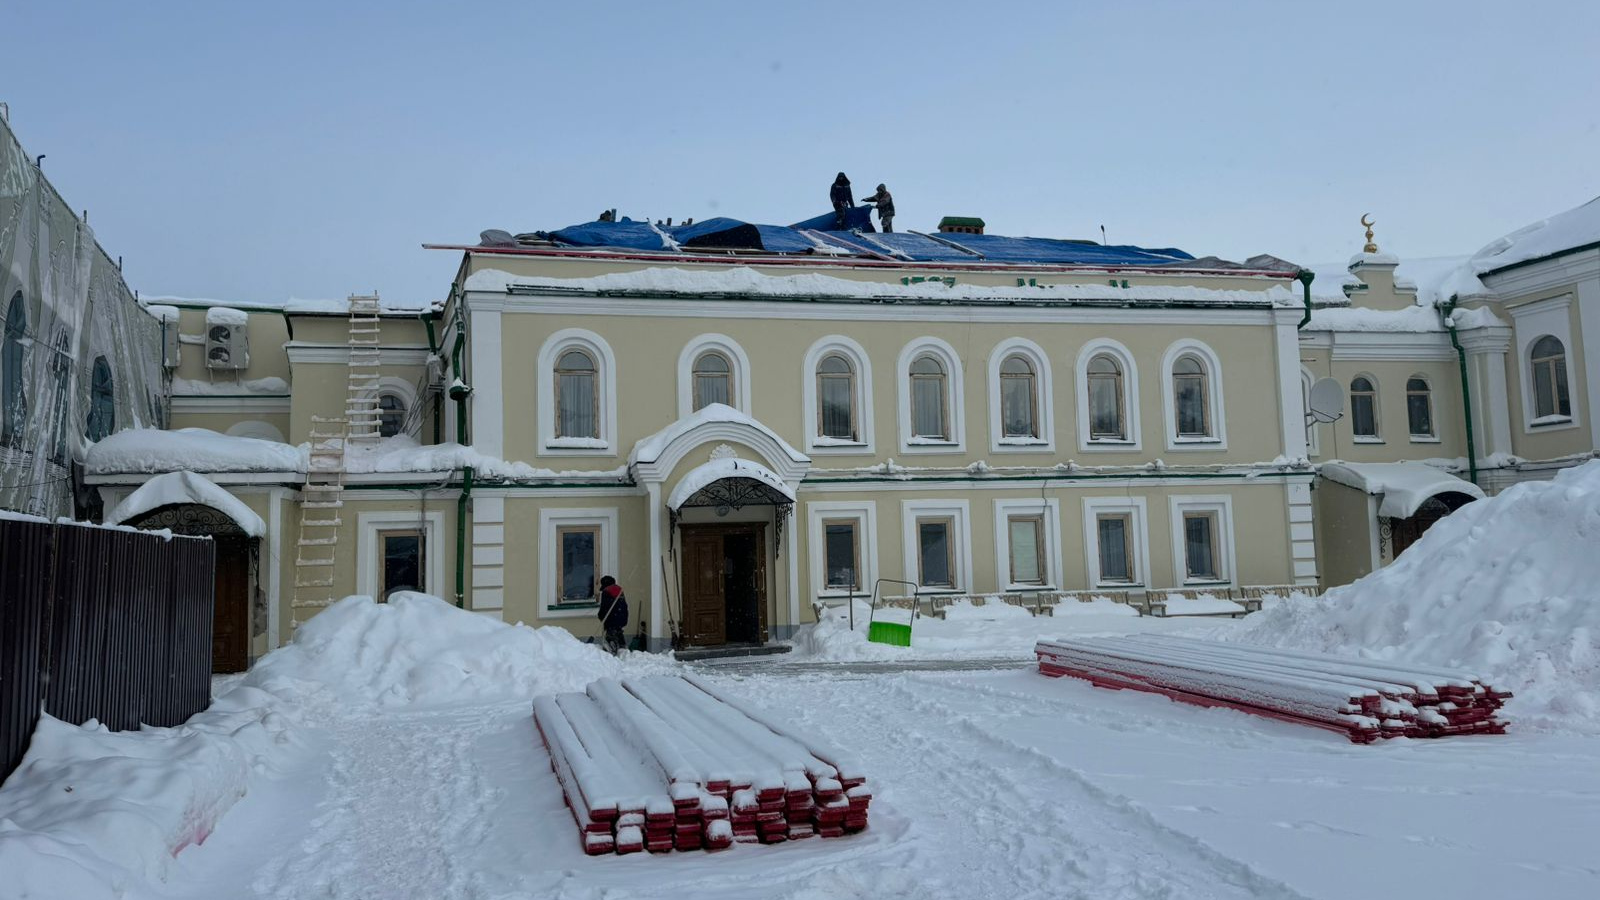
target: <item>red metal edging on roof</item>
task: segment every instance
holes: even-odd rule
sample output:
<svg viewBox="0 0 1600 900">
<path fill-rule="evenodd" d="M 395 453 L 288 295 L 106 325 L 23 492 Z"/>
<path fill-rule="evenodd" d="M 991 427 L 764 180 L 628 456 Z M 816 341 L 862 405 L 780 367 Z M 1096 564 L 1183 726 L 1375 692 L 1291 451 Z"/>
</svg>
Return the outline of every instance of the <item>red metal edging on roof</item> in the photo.
<svg viewBox="0 0 1600 900">
<path fill-rule="evenodd" d="M 1298 273 L 1278 270 L 1184 268 L 1177 266 L 1145 267 L 1139 266 L 1074 265 L 987 263 L 965 263 L 959 264 L 859 259 L 817 258 L 778 256 L 723 256 L 664 253 L 635 253 L 589 250 L 577 248 L 488 247 L 479 245 L 425 244 L 424 249 L 455 250 L 475 254 L 595 259 L 652 262 L 690 262 L 706 264 L 812 267 L 833 266 L 951 271 L 998 272 L 1132 272 L 1152 274 L 1198 274 L 1227 277 L 1265 277 L 1294 281 Z"/>
</svg>

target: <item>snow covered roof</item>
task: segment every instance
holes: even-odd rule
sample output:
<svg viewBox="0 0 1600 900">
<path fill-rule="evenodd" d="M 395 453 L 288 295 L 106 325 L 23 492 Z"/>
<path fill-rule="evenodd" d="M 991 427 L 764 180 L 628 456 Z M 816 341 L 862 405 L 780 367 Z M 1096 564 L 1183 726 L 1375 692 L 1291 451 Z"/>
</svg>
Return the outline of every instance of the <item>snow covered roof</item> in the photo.
<svg viewBox="0 0 1600 900">
<path fill-rule="evenodd" d="M 262 538 L 266 533 L 266 526 L 262 519 L 239 499 L 203 476 L 189 471 L 179 471 L 161 475 L 151 479 L 134 491 L 113 509 L 106 517 L 107 523 L 118 524 L 134 520 L 157 509 L 174 504 L 196 504 L 209 507 L 229 517 L 249 536 Z"/>
<path fill-rule="evenodd" d="M 663 295 L 745 295 L 807 299 L 900 300 L 995 302 L 1011 305 L 1035 302 L 1041 305 L 1075 301 L 1170 303 L 1238 307 L 1292 306 L 1300 302 L 1296 293 L 1282 283 L 1273 283 L 1259 290 L 1229 290 L 1180 285 L 1114 287 L 1100 284 L 1043 285 L 1024 287 L 1001 287 L 949 283 L 935 279 L 907 284 L 860 281 L 813 273 L 781 276 L 767 275 L 747 266 L 707 271 L 661 267 L 581 278 L 560 278 L 518 275 L 495 269 L 483 269 L 469 276 L 464 286 L 469 291 L 504 292 L 519 288 L 591 293 L 633 293 Z"/>
<path fill-rule="evenodd" d="M 702 489 L 724 478 L 743 478 L 758 481 L 779 492 L 791 502 L 795 501 L 795 492 L 780 476 L 756 462 L 733 457 L 710 460 L 687 473 L 669 495 L 666 506 L 675 511 Z"/>
<path fill-rule="evenodd" d="M 1347 263 L 1320 263 L 1309 266 L 1315 276 L 1312 285 L 1313 302 L 1342 305 L 1349 301 L 1344 288 L 1360 288 L 1362 280 L 1348 270 L 1358 262 L 1396 264 L 1394 279 L 1397 289 L 1416 289 L 1418 305 L 1431 306 L 1446 302 L 1453 296 L 1464 298 L 1489 293 L 1468 266 L 1469 257 L 1461 256 L 1399 259 L 1389 254 L 1359 254 Z"/>
<path fill-rule="evenodd" d="M 1330 461 L 1321 466 L 1321 475 L 1331 481 L 1383 498 L 1378 512 L 1380 516 L 1392 518 L 1407 518 L 1415 514 L 1424 502 L 1435 495 L 1450 492 L 1465 494 L 1478 499 L 1484 498 L 1484 492 L 1476 485 L 1429 465 L 1419 462 L 1377 463 L 1357 463 Z"/>
<path fill-rule="evenodd" d="M 109 436 L 90 447 L 86 459 L 86 470 L 91 474 L 160 473 L 187 470 L 207 472 L 296 472 L 304 469 L 304 454 L 298 447 L 271 441 L 225 435 L 199 427 L 173 430 L 149 429 L 127 429 Z"/>
<path fill-rule="evenodd" d="M 648 463 L 657 461 L 664 450 L 676 439 L 701 426 L 716 422 L 732 423 L 749 427 L 771 439 L 791 461 L 797 464 L 808 464 L 810 459 L 785 441 L 774 431 L 756 419 L 725 404 L 712 403 L 688 416 L 681 418 L 657 432 L 638 441 L 628 456 L 629 466 L 639 463 Z"/>
<path fill-rule="evenodd" d="M 1489 243 L 1474 254 L 1469 261 L 1473 273 L 1481 275 L 1521 263 L 1556 255 L 1572 250 L 1600 245 L 1600 196 L 1578 207 L 1528 225 Z"/>
<path fill-rule="evenodd" d="M 195 298 L 165 295 L 159 296 L 148 295 L 141 298 L 141 302 L 169 307 L 212 308 L 231 308 L 248 312 L 282 312 L 294 314 L 315 314 L 344 315 L 348 313 L 348 301 L 344 299 L 309 299 L 291 298 L 281 301 L 247 302 L 206 298 Z M 387 315 L 413 315 L 438 307 L 436 301 L 396 300 L 380 299 L 380 313 Z M 155 307 L 146 305 L 154 314 Z"/>
</svg>

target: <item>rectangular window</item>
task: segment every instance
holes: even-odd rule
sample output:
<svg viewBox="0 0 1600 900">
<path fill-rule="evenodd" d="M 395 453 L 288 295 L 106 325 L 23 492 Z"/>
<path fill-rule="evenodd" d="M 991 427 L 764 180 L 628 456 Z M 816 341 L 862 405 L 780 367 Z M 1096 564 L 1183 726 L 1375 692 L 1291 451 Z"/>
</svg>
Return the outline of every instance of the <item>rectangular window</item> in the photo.
<svg viewBox="0 0 1600 900">
<path fill-rule="evenodd" d="M 860 586 L 860 550 L 858 520 L 824 520 L 825 560 L 825 587 L 830 590 L 856 591 Z"/>
<path fill-rule="evenodd" d="M 1101 513 L 1096 516 L 1099 563 L 1099 574 L 1101 583 L 1132 583 L 1136 581 L 1136 570 L 1134 565 L 1131 541 L 1132 537 L 1132 516 L 1128 513 Z"/>
<path fill-rule="evenodd" d="M 713 403 L 731 405 L 730 392 L 730 380 L 727 374 L 694 374 L 694 409 L 698 410 Z"/>
<path fill-rule="evenodd" d="M 954 587 L 955 583 L 951 553 L 953 520 L 947 518 L 917 519 L 917 529 L 919 556 L 919 584 L 931 587 Z"/>
<path fill-rule="evenodd" d="M 1411 436 L 1420 437 L 1433 437 L 1433 430 L 1430 396 L 1428 393 L 1408 393 L 1408 416 Z"/>
<path fill-rule="evenodd" d="M 1044 561 L 1044 532 L 1042 516 L 1011 516 L 1007 522 L 1010 560 L 1010 583 L 1043 585 L 1047 582 Z"/>
<path fill-rule="evenodd" d="M 1118 378 L 1109 376 L 1091 376 L 1089 380 L 1090 410 L 1090 435 L 1092 439 L 1120 439 L 1124 437 L 1122 419 L 1120 383 Z"/>
<path fill-rule="evenodd" d="M 1184 548 L 1186 567 L 1186 579 L 1191 580 L 1220 580 L 1217 550 L 1217 517 L 1214 511 L 1184 512 L 1183 517 Z"/>
<path fill-rule="evenodd" d="M 1368 393 L 1353 393 L 1351 397 L 1351 412 L 1354 434 L 1359 437 L 1377 437 L 1377 431 L 1374 396 Z"/>
<path fill-rule="evenodd" d="M 557 378 L 557 438 L 598 438 L 598 413 L 595 377 L 591 374 L 576 374 L 560 373 Z"/>
<path fill-rule="evenodd" d="M 1180 375 L 1174 377 L 1177 425 L 1177 435 L 1184 437 L 1209 437 L 1209 425 L 1207 421 L 1207 405 L 1204 376 L 1194 375 Z"/>
<path fill-rule="evenodd" d="M 843 440 L 856 440 L 853 410 L 854 403 L 852 377 L 848 375 L 822 375 L 818 377 L 820 396 L 820 434 L 825 437 Z"/>
<path fill-rule="evenodd" d="M 594 525 L 557 526 L 558 573 L 557 580 L 559 591 L 558 604 L 576 604 L 598 602 L 596 563 L 600 556 L 600 528 Z"/>
<path fill-rule="evenodd" d="M 1001 379 L 1003 437 L 1035 438 L 1039 436 L 1035 422 L 1034 379 L 1030 376 L 1008 376 Z"/>
<path fill-rule="evenodd" d="M 379 593 L 379 601 L 386 601 L 395 591 L 423 591 L 426 587 L 423 583 L 425 544 L 425 537 L 422 529 L 409 528 L 378 531 L 381 562 Z"/>
<path fill-rule="evenodd" d="M 944 378 L 940 376 L 913 376 L 911 380 L 912 396 L 913 432 L 918 437 L 941 439 L 949 438 L 945 422 Z"/>
</svg>

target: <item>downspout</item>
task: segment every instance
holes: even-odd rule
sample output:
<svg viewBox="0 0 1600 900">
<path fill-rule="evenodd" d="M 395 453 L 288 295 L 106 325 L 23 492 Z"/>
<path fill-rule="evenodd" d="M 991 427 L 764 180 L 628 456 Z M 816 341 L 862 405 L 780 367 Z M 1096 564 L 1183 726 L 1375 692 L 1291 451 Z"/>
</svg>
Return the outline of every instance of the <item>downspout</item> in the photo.
<svg viewBox="0 0 1600 900">
<path fill-rule="evenodd" d="M 1460 376 L 1466 434 L 1467 454 L 1469 473 L 1469 479 L 1475 486 L 1478 482 L 1478 472 L 1476 462 L 1475 442 L 1466 354 L 1459 340 L 1456 326 L 1453 314 L 1457 308 L 1458 296 L 1453 294 L 1441 311 L 1444 323 L 1448 330 L 1452 345 L 1456 351 Z"/>
<path fill-rule="evenodd" d="M 1311 285 L 1315 274 L 1310 270 L 1302 269 L 1296 277 L 1303 284 L 1304 302 L 1304 316 L 1297 326 L 1297 330 L 1303 329 L 1309 322 L 1312 314 Z"/>
<path fill-rule="evenodd" d="M 461 492 L 458 497 L 455 581 L 455 599 L 457 607 L 464 608 L 467 510 L 475 473 L 473 466 L 464 466 Z M 453 379 L 449 394 L 457 404 L 457 442 L 463 446 L 467 444 L 466 404 L 471 391 L 456 386 L 461 383 L 461 355 L 465 341 L 465 317 L 457 310 L 457 330 L 451 357 Z"/>
<path fill-rule="evenodd" d="M 433 321 L 429 312 L 419 312 L 419 318 L 425 326 L 428 345 L 430 356 L 437 357 L 439 353 Z M 442 442 L 442 403 L 438 403 L 433 410 L 433 444 L 437 445 Z"/>
</svg>

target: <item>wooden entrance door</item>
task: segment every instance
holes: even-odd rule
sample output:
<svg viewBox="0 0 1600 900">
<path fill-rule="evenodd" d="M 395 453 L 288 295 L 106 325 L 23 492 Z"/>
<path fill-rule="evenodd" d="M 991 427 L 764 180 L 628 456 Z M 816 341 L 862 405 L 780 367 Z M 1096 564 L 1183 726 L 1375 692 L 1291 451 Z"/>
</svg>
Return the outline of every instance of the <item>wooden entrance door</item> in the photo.
<svg viewBox="0 0 1600 900">
<path fill-rule="evenodd" d="M 214 673 L 232 673 L 246 671 L 249 661 L 250 558 L 252 540 L 242 535 L 218 535 L 214 537 L 216 544 L 216 559 L 214 583 L 214 607 L 212 660 Z"/>
<path fill-rule="evenodd" d="M 722 525 L 682 525 L 680 539 L 682 548 L 681 575 L 685 641 L 692 646 L 717 646 L 730 641 L 761 643 L 767 639 L 766 586 L 767 575 L 765 527 L 762 523 Z"/>
</svg>

